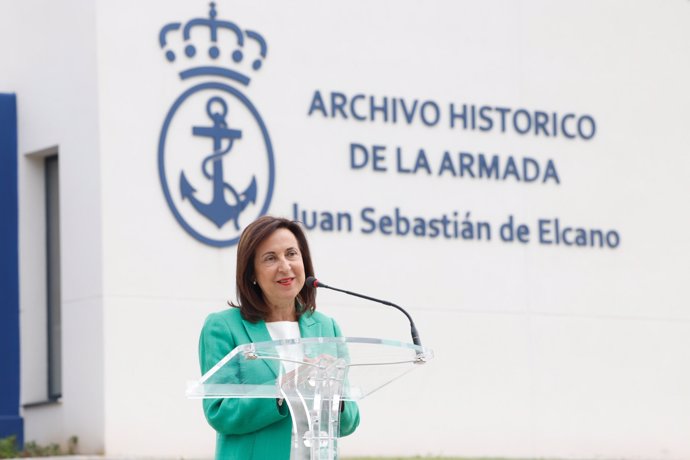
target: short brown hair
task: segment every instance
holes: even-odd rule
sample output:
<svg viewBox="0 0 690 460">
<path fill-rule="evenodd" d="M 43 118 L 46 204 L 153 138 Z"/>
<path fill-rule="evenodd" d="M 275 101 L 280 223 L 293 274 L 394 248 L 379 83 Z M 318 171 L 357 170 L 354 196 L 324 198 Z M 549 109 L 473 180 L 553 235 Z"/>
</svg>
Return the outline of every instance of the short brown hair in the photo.
<svg viewBox="0 0 690 460">
<path fill-rule="evenodd" d="M 314 276 L 314 270 L 306 237 L 298 222 L 283 218 L 268 216 L 262 216 L 254 221 L 243 230 L 239 242 L 237 251 L 236 286 L 239 305 L 229 304 L 234 307 L 238 307 L 244 319 L 253 322 L 267 319 L 271 312 L 271 308 L 267 303 L 258 284 L 254 284 L 256 279 L 254 261 L 257 247 L 278 229 L 284 228 L 292 232 L 298 242 L 304 265 L 305 277 Z M 305 311 L 313 312 L 316 307 L 316 289 L 304 285 L 295 299 L 295 308 L 298 319 Z"/>
</svg>

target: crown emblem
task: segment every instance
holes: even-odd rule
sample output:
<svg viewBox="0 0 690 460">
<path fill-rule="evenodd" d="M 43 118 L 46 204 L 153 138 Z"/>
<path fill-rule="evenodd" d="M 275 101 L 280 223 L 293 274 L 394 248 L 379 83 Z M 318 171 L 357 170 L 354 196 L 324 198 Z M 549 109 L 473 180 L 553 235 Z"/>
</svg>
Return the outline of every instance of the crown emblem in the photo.
<svg viewBox="0 0 690 460">
<path fill-rule="evenodd" d="M 179 74 L 182 80 L 192 77 L 206 75 L 226 77 L 248 86 L 250 80 L 250 73 L 260 71 L 267 54 L 267 44 L 262 35 L 254 31 L 240 29 L 235 23 L 225 20 L 217 19 L 216 4 L 210 2 L 209 18 L 194 18 L 185 23 L 175 22 L 167 24 L 160 29 L 159 38 L 160 46 L 169 62 L 181 67 Z"/>
</svg>

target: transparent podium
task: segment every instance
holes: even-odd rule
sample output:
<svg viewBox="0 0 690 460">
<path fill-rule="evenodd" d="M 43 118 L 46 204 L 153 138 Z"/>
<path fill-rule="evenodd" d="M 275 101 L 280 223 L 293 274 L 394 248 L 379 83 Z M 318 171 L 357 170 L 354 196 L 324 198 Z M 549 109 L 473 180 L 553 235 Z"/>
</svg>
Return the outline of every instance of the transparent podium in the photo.
<svg viewBox="0 0 690 460">
<path fill-rule="evenodd" d="M 338 458 L 339 419 L 342 401 L 358 401 L 432 359 L 434 354 L 430 349 L 416 345 L 382 339 L 337 337 L 333 338 L 318 337 L 253 343 L 238 346 L 222 359 L 200 379 L 189 384 L 186 395 L 190 398 L 269 398 L 282 399 L 288 406 L 293 422 L 291 449 L 291 460 L 329 460 Z M 259 373 L 256 366 L 269 366 L 274 378 L 267 381 L 254 381 L 251 376 L 267 375 L 264 368 Z"/>
</svg>

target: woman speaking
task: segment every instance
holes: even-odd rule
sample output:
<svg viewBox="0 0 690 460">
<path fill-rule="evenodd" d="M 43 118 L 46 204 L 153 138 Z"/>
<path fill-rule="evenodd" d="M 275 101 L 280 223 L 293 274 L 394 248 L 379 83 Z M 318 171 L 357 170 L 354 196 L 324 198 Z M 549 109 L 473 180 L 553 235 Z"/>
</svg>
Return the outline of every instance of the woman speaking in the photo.
<svg viewBox="0 0 690 460">
<path fill-rule="evenodd" d="M 238 345 L 255 342 L 313 337 L 336 337 L 341 335 L 338 325 L 330 318 L 316 311 L 316 290 L 305 286 L 305 277 L 315 275 L 306 237 L 297 222 L 265 215 L 252 223 L 243 231 L 238 245 L 236 278 L 238 305 L 231 304 L 232 308 L 210 315 L 206 320 L 201 333 L 199 349 L 201 369 L 203 375 Z M 279 399 L 220 398 L 202 400 L 207 422 L 217 431 L 216 460 L 289 460 L 293 423 L 286 403 Z M 340 423 L 340 436 L 347 436 L 355 430 L 359 423 L 359 412 L 355 402 L 346 402 L 341 406 Z"/>
</svg>

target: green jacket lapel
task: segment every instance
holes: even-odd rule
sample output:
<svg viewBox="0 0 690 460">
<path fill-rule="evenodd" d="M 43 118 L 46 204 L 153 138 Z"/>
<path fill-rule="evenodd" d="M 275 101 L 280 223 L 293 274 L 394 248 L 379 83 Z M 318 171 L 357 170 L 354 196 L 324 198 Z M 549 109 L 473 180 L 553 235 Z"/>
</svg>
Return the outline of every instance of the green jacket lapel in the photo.
<svg viewBox="0 0 690 460">
<path fill-rule="evenodd" d="M 264 321 L 260 321 L 253 323 L 243 319 L 243 325 L 252 343 L 272 341 L 272 340 Z M 300 334 L 302 338 L 317 337 L 321 337 L 321 324 L 314 320 L 311 314 L 306 313 L 300 316 L 299 322 Z M 269 368 L 274 376 L 278 378 L 278 361 L 274 360 L 262 360 Z"/>
<path fill-rule="evenodd" d="M 302 338 L 315 337 L 321 337 L 321 324 L 315 321 L 310 313 L 305 313 L 300 316 L 299 323 L 300 333 Z"/>
<path fill-rule="evenodd" d="M 260 320 L 255 323 L 242 319 L 243 325 L 252 343 L 267 342 L 272 340 L 264 321 Z M 267 359 L 262 361 L 269 367 L 274 377 L 278 378 L 278 360 Z"/>
</svg>

